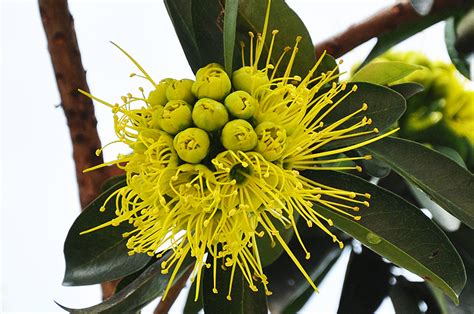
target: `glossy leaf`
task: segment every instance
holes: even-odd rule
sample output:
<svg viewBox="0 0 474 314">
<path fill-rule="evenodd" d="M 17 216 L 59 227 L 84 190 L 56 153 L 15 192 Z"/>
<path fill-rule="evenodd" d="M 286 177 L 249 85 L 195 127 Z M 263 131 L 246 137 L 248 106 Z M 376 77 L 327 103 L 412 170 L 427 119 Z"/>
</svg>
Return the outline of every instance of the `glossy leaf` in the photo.
<svg viewBox="0 0 474 314">
<path fill-rule="evenodd" d="M 189 64 L 195 74 L 202 63 L 196 39 L 192 21 L 192 0 L 164 0 L 165 5 L 178 37 Z"/>
<path fill-rule="evenodd" d="M 459 19 L 455 17 L 451 17 L 446 21 L 445 28 L 445 41 L 447 50 L 450 58 L 452 62 L 460 73 L 464 75 L 467 79 L 472 79 L 471 74 L 471 64 L 469 56 L 461 53 L 456 49 L 457 34 L 456 31 Z"/>
<path fill-rule="evenodd" d="M 162 258 L 157 260 L 134 280 L 102 303 L 87 308 L 79 309 L 73 309 L 59 305 L 67 311 L 75 313 L 128 313 L 138 311 L 152 301 L 163 294 L 171 277 L 172 271 L 167 274 L 161 274 L 162 269 L 161 265 L 163 261 L 169 259 L 169 254 L 165 254 Z M 188 270 L 191 266 L 193 260 L 190 256 L 186 256 L 173 282 L 177 282 Z"/>
<path fill-rule="evenodd" d="M 283 253 L 279 259 L 264 269 L 265 274 L 268 276 L 270 290 L 273 294 L 268 297 L 269 307 L 271 312 L 279 313 L 283 311 L 309 289 L 314 290 L 309 284 L 305 278 L 291 259 L 286 253 Z M 311 254 L 311 258 L 307 260 L 299 242 L 295 236 L 289 244 L 292 251 L 303 267 L 316 284 L 320 283 L 328 270 L 340 256 L 341 252 L 339 246 L 334 244 L 330 238 L 320 230 L 310 229 L 302 223 L 298 226 L 303 241 L 308 250 Z"/>
<path fill-rule="evenodd" d="M 233 68 L 233 58 L 235 42 L 236 28 L 237 17 L 239 1 L 237 0 L 226 0 L 225 5 L 224 25 L 223 30 L 224 52 L 224 63 L 226 71 L 229 76 L 232 74 Z"/>
<path fill-rule="evenodd" d="M 351 114 L 355 111 L 361 108 L 365 102 L 368 106 L 367 110 L 357 114 L 347 121 L 342 124 L 339 128 L 349 127 L 359 122 L 365 116 L 372 119 L 373 123 L 357 130 L 358 132 L 371 131 L 376 127 L 381 132 L 392 126 L 402 115 L 405 111 L 406 107 L 406 101 L 401 95 L 389 88 L 379 85 L 368 83 L 348 83 L 346 89 L 348 92 L 356 84 L 357 90 L 349 95 L 341 104 L 337 106 L 324 118 L 323 122 L 328 125 L 337 121 Z M 358 143 L 381 134 L 373 133 L 368 135 L 332 141 L 323 146 L 324 149 L 331 149 Z M 343 95 L 338 95 L 333 98 L 334 103 Z"/>
<path fill-rule="evenodd" d="M 130 224 L 124 223 L 116 227 L 110 226 L 88 234 L 80 235 L 81 232 L 89 229 L 111 220 L 115 217 L 115 203 L 113 199 L 107 204 L 105 212 L 100 212 L 99 209 L 104 203 L 107 198 L 117 189 L 125 185 L 125 180 L 123 177 L 122 180 L 111 187 L 85 208 L 73 224 L 67 235 L 64 246 L 64 253 L 66 261 L 66 270 L 63 282 L 64 285 L 88 285 L 116 279 L 126 276 L 142 268 L 151 258 L 145 254 L 140 254 L 129 256 L 126 246 L 127 239 L 121 236 L 125 232 L 130 232 L 133 228 Z"/>
<path fill-rule="evenodd" d="M 418 14 L 423 15 L 428 15 L 431 10 L 433 6 L 434 2 L 434 0 L 410 0 L 411 4 Z"/>
<path fill-rule="evenodd" d="M 270 62 L 275 65 L 281 53 L 286 46 L 293 46 L 297 36 L 303 36 L 298 48 L 297 61 L 293 67 L 292 73 L 305 76 L 316 60 L 314 49 L 309 33 L 301 20 L 291 8 L 282 0 L 272 0 L 266 44 L 260 62 L 260 69 L 264 66 L 270 44 L 272 30 L 279 29 L 274 46 Z M 196 36 L 196 40 L 202 59 L 199 67 L 212 62 L 224 64 L 224 48 L 223 37 L 225 8 L 220 0 L 210 0 L 200 1 L 194 0 L 193 5 L 193 26 Z M 267 8 L 266 1 L 260 1 L 240 0 L 238 8 L 237 23 L 233 65 L 234 70 L 242 65 L 241 41 L 245 43 L 245 63 L 249 66 L 249 54 L 250 38 L 248 32 L 262 33 L 263 29 L 265 13 Z M 318 69 L 318 73 L 334 69 L 336 65 L 335 60 L 328 55 Z M 285 65 L 288 61 L 283 61 L 279 74 L 283 72 Z"/>
<path fill-rule="evenodd" d="M 418 143 L 403 139 L 397 138 L 387 138 L 365 147 L 373 155 L 388 164 L 391 168 L 402 176 L 407 180 L 417 186 L 421 189 L 443 208 L 472 228 L 474 228 L 474 175 L 451 159 L 441 154 Z"/>
<path fill-rule="evenodd" d="M 232 268 L 224 270 L 220 267 L 217 268 L 217 277 L 216 286 L 218 293 L 213 293 L 213 271 L 212 267 L 208 269 L 206 268 L 204 272 L 203 284 L 202 288 L 204 311 L 206 313 L 244 314 L 248 313 L 263 314 L 268 313 L 266 296 L 262 285 L 257 282 L 256 283 L 258 289 L 257 293 L 251 290 L 247 281 L 237 265 L 234 276 L 230 301 L 227 298 Z"/>
<path fill-rule="evenodd" d="M 380 256 L 365 248 L 363 248 L 362 252 L 358 254 L 352 251 L 347 268 L 339 304 L 338 313 L 374 313 L 388 294 L 389 290 L 389 278 L 392 276 L 390 272 L 391 264 L 384 262 Z"/>
<path fill-rule="evenodd" d="M 363 207 L 358 214 L 362 217 L 359 221 L 317 205 L 318 211 L 323 215 L 331 219 L 336 227 L 347 233 L 383 257 L 431 282 L 442 289 L 448 296 L 456 302 L 466 280 L 463 264 L 457 252 L 445 234 L 428 218 L 417 208 L 398 196 L 357 177 L 347 174 L 330 171 L 310 171 L 303 175 L 322 184 L 346 190 L 371 194 L 370 207 Z"/>
<path fill-rule="evenodd" d="M 432 14 L 429 14 L 420 19 L 410 22 L 405 23 L 396 28 L 391 31 L 383 33 L 382 35 L 378 37 L 377 42 L 361 66 L 363 67 L 376 57 L 384 53 L 392 47 L 408 38 L 429 27 L 459 12 L 462 12 L 463 9 L 453 7 L 453 8 Z"/>
<path fill-rule="evenodd" d="M 417 83 L 413 83 L 409 82 L 411 83 L 402 83 L 394 85 L 389 86 L 389 88 L 397 92 L 402 95 L 405 99 L 408 99 L 419 93 L 423 91 L 424 89 L 423 85 Z"/>
<path fill-rule="evenodd" d="M 397 81 L 407 76 L 417 70 L 418 70 L 422 67 L 402 62 L 394 61 L 388 61 L 386 62 L 375 62 L 367 64 L 366 66 L 362 68 L 351 77 L 351 82 L 365 82 L 383 85 L 386 85 Z"/>
</svg>

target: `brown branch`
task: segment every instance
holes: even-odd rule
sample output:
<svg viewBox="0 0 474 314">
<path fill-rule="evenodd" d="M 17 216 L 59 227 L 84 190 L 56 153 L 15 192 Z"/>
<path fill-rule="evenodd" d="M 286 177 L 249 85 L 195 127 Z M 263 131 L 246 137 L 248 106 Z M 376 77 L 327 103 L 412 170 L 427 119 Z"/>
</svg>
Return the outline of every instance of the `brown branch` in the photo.
<svg viewBox="0 0 474 314">
<path fill-rule="evenodd" d="M 354 24 L 344 31 L 320 43 L 315 45 L 316 54 L 319 55 L 324 51 L 336 58 L 338 58 L 360 45 L 373 38 L 375 38 L 388 32 L 393 31 L 404 25 L 417 21 L 423 18 L 413 8 L 409 1 L 402 1 L 382 10 L 358 24 Z M 453 8 L 461 7 L 465 4 L 465 0 L 435 0 L 432 10 L 429 14 L 437 14 Z"/>
<path fill-rule="evenodd" d="M 61 99 L 61 105 L 65 113 L 71 137 L 81 206 L 82 209 L 100 194 L 102 182 L 113 174 L 117 174 L 116 169 L 110 168 L 84 173 L 82 170 L 104 162 L 101 156 L 96 156 L 95 152 L 101 145 L 96 126 L 97 122 L 92 101 L 78 92 L 78 89 L 89 90 L 86 80 L 86 75 L 82 63 L 72 16 L 69 11 L 67 0 L 39 0 L 40 12 L 47 39 L 49 50 Z M 106 283 L 102 286 L 104 299 L 112 294 L 115 286 L 113 283 Z"/>
<path fill-rule="evenodd" d="M 176 300 L 179 295 L 181 291 L 184 287 L 193 269 L 194 268 L 190 267 L 188 269 L 178 281 L 174 283 L 174 284 L 170 289 L 165 299 L 160 300 L 160 301 L 158 305 L 154 310 L 154 314 L 164 314 L 168 313 L 170 309 Z"/>
</svg>

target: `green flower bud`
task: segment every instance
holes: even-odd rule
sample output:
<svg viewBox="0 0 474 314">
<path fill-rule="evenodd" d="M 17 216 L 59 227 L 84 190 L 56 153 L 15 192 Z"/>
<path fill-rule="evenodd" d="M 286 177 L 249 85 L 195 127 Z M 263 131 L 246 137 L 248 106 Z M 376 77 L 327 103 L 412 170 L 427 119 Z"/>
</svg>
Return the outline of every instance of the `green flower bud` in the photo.
<svg viewBox="0 0 474 314">
<path fill-rule="evenodd" d="M 150 123 L 150 127 L 156 129 L 161 129 L 160 123 L 162 112 L 163 112 L 164 106 L 160 105 L 156 105 L 153 109 L 152 113 L 152 117 Z"/>
<path fill-rule="evenodd" d="M 192 92 L 192 86 L 195 81 L 188 79 L 184 79 L 180 80 L 176 80 L 171 83 L 167 88 L 166 92 L 166 96 L 169 101 L 174 100 L 183 100 L 190 104 L 194 103 L 195 98 Z"/>
<path fill-rule="evenodd" d="M 226 107 L 231 114 L 236 117 L 242 119 L 250 119 L 253 115 L 258 105 L 257 100 L 250 95 L 250 94 L 242 90 L 233 92 L 226 97 L 224 102 Z"/>
<path fill-rule="evenodd" d="M 232 77 L 232 84 L 236 90 L 242 90 L 252 94 L 255 92 L 258 87 L 269 84 L 269 80 L 266 72 L 261 71 L 257 70 L 253 67 L 249 66 L 245 66 L 233 72 Z"/>
<path fill-rule="evenodd" d="M 286 133 L 285 129 L 278 125 L 272 122 L 263 122 L 258 125 L 255 129 L 257 135 L 258 141 L 255 151 L 261 153 L 264 158 L 269 161 L 274 161 L 280 158 L 286 144 Z"/>
<path fill-rule="evenodd" d="M 250 123 L 244 120 L 240 119 L 236 119 L 227 123 L 224 127 L 222 131 L 221 137 L 221 141 L 224 147 L 229 150 L 251 151 L 257 144 L 257 135 L 254 130 Z"/>
<path fill-rule="evenodd" d="M 184 161 L 190 163 L 200 163 L 207 155 L 209 151 L 210 145 L 210 140 L 208 134 L 204 131 L 198 128 L 189 128 L 181 132 L 176 135 L 173 142 L 173 145 L 179 157 Z"/>
<path fill-rule="evenodd" d="M 151 91 L 148 96 L 147 101 L 152 107 L 160 106 L 164 106 L 167 102 L 168 100 L 166 96 L 166 91 L 168 87 L 174 80 L 175 79 L 168 78 L 160 81 L 158 85 L 156 86 L 155 90 Z"/>
<path fill-rule="evenodd" d="M 171 134 L 176 134 L 192 125 L 192 108 L 186 101 L 182 100 L 170 100 L 163 109 L 161 116 L 159 120 L 159 125 L 161 129 Z"/>
<path fill-rule="evenodd" d="M 221 66 L 214 63 L 212 63 L 207 66 L 203 68 L 199 69 L 196 75 L 196 80 L 192 86 L 192 91 L 194 95 L 198 98 L 210 98 L 218 101 L 223 99 L 230 91 L 232 86 L 231 82 L 227 74 Z"/>
<path fill-rule="evenodd" d="M 226 109 L 223 104 L 214 100 L 207 98 L 203 98 L 198 100 L 194 106 L 192 113 L 192 119 L 195 125 L 200 128 L 209 132 L 215 131 L 221 128 L 228 122 L 229 118 L 228 113 Z"/>
</svg>

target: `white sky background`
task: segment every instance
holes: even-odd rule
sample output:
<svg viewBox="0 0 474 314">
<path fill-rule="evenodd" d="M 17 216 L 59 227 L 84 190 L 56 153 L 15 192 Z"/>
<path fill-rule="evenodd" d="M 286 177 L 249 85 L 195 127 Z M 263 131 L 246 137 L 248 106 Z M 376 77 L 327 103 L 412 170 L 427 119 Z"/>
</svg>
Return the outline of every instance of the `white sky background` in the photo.
<svg viewBox="0 0 474 314">
<path fill-rule="evenodd" d="M 36 0 L 1 0 L 1 151 L 1 249 L 1 312 L 61 312 L 53 300 L 74 308 L 93 305 L 100 301 L 100 290 L 99 286 L 85 287 L 61 287 L 65 267 L 62 249 L 67 232 L 80 210 L 70 139 L 62 109 L 56 107 L 60 102 Z M 140 1 L 82 0 L 70 0 L 70 9 L 74 17 L 83 63 L 87 71 L 88 82 L 93 94 L 113 102 L 129 91 L 137 91 L 137 87 L 147 83 L 128 78 L 129 73 L 136 71 L 133 66 L 109 41 L 117 42 L 136 58 L 156 80 L 167 77 L 182 78 L 193 77 L 161 0 Z M 327 38 L 393 2 L 388 0 L 287 0 L 305 22 L 314 42 Z M 345 272 L 343 263 L 347 263 L 347 253 L 320 288 L 321 293 L 313 298 L 304 310 L 315 310 L 319 313 L 335 313 Z M 421 50 L 433 58 L 449 61 L 443 42 L 443 26 L 439 24 L 401 44 L 398 48 Z M 112 114 L 104 106 L 96 105 L 98 128 L 103 144 L 114 140 Z M 362 59 L 370 51 L 373 41 L 346 55 L 342 68 L 348 70 L 353 63 Z M 113 159 L 121 148 L 106 150 L 105 155 L 106 160 Z M 385 303 L 382 312 L 391 312 L 389 301 Z M 182 303 L 172 309 L 180 313 Z M 152 313 L 153 305 L 147 311 Z"/>
</svg>

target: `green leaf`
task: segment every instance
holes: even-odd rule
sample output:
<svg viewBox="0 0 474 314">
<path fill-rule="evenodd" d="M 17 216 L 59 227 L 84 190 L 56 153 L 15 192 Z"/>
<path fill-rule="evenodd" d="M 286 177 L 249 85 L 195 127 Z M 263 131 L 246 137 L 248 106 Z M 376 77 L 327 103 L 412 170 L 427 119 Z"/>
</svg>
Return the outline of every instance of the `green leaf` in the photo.
<svg viewBox="0 0 474 314">
<path fill-rule="evenodd" d="M 418 14 L 423 15 L 428 15 L 431 10 L 433 6 L 434 2 L 434 0 L 410 0 L 411 4 Z"/>
<path fill-rule="evenodd" d="M 302 174 L 319 183 L 345 190 L 371 194 L 370 207 L 365 207 L 358 213 L 361 217 L 360 221 L 356 221 L 352 218 L 317 205 L 319 213 L 332 220 L 336 227 L 347 233 L 383 257 L 431 282 L 442 289 L 448 296 L 456 302 L 466 280 L 465 272 L 462 261 L 457 252 L 445 234 L 428 218 L 417 208 L 396 195 L 355 176 L 333 171 L 309 171 Z"/>
<path fill-rule="evenodd" d="M 450 58 L 452 62 L 460 73 L 466 77 L 466 78 L 471 79 L 471 65 L 469 56 L 461 53 L 456 49 L 457 34 L 456 31 L 459 20 L 459 18 L 451 17 L 446 21 L 445 28 L 445 41 L 447 50 Z"/>
<path fill-rule="evenodd" d="M 324 276 L 339 257 L 342 252 L 338 245 L 335 245 L 329 237 L 323 231 L 308 228 L 306 223 L 299 223 L 298 229 L 302 237 L 302 240 L 308 250 L 311 254 L 311 258 L 307 260 L 306 255 L 297 238 L 295 237 L 290 241 L 289 246 L 295 256 L 300 262 L 302 266 L 317 285 L 323 280 Z M 287 308 L 309 289 L 314 290 L 309 284 L 305 277 L 301 273 L 290 257 L 284 253 L 280 258 L 270 265 L 263 269 L 268 278 L 270 291 L 274 294 L 268 297 L 269 306 L 271 313 L 281 313 Z"/>
<path fill-rule="evenodd" d="M 397 282 L 391 289 L 390 293 L 390 297 L 396 313 L 411 314 L 420 314 L 422 313 L 418 305 L 420 301 L 418 297 L 414 295 L 410 288 L 408 281 L 402 277 L 397 277 Z"/>
<path fill-rule="evenodd" d="M 293 67 L 292 74 L 297 74 L 304 77 L 313 66 L 316 60 L 314 49 L 309 33 L 301 20 L 291 8 L 282 0 L 273 0 L 271 6 L 268 31 L 262 57 L 260 59 L 261 68 L 266 61 L 272 36 L 271 32 L 275 29 L 279 30 L 273 49 L 272 57 L 269 61 L 275 65 L 281 53 L 286 46 L 293 46 L 297 36 L 303 36 L 298 48 L 297 58 Z M 192 4 L 193 27 L 198 48 L 202 58 L 198 68 L 212 62 L 224 64 L 224 56 L 228 54 L 224 52 L 223 34 L 224 28 L 224 15 L 225 9 L 221 0 L 208 0 L 200 1 L 194 0 Z M 263 32 L 264 19 L 267 8 L 266 1 L 259 1 L 239 0 L 233 58 L 233 69 L 239 68 L 242 64 L 241 42 L 245 42 L 245 63 L 249 65 L 250 38 L 248 32 L 259 33 Z M 336 61 L 330 56 L 326 56 L 318 69 L 317 74 L 336 68 Z M 284 61 L 280 67 L 278 73 L 283 74 L 287 61 Z M 229 39 L 228 45 L 232 44 Z"/>
<path fill-rule="evenodd" d="M 64 310 L 74 313 L 128 313 L 138 311 L 152 301 L 163 294 L 169 282 L 172 272 L 165 274 L 161 273 L 162 269 L 161 264 L 163 261 L 168 259 L 171 253 L 167 253 L 162 258 L 157 260 L 134 280 L 102 303 L 87 308 L 79 309 L 73 309 L 60 305 Z M 188 270 L 194 261 L 188 254 L 184 259 L 183 263 L 177 273 L 174 282 L 178 281 Z"/>
<path fill-rule="evenodd" d="M 200 312 L 203 308 L 203 302 L 202 289 L 200 289 L 200 294 L 198 299 L 196 302 L 195 300 L 196 284 L 193 283 L 189 289 L 184 309 L 183 308 L 183 313 L 186 314 L 196 314 Z"/>
<path fill-rule="evenodd" d="M 258 289 L 257 293 L 251 290 L 247 281 L 240 270 L 236 265 L 233 281 L 231 297 L 230 301 L 226 298 L 228 291 L 232 268 L 224 270 L 220 267 L 217 268 L 217 277 L 216 286 L 219 293 L 213 293 L 213 271 L 212 267 L 204 270 L 204 274 L 202 290 L 203 297 L 204 311 L 206 313 L 247 314 L 245 313 L 268 314 L 266 296 L 262 284 L 256 283 Z M 222 262 L 218 261 L 219 265 Z"/>
<path fill-rule="evenodd" d="M 397 138 L 386 138 L 365 147 L 373 155 L 386 163 L 394 170 L 410 182 L 416 185 L 432 198 L 436 203 L 472 228 L 474 228 L 474 175 L 451 159 L 437 152 L 418 143 L 403 139 Z"/>
<path fill-rule="evenodd" d="M 353 75 L 350 81 L 353 82 L 365 82 L 383 85 L 386 85 L 397 81 L 409 75 L 415 71 L 420 69 L 422 67 L 402 62 L 394 61 L 388 61 L 386 62 L 376 62 L 370 63 L 365 66 Z"/>
<path fill-rule="evenodd" d="M 420 84 L 416 83 L 408 82 L 410 83 L 403 83 L 389 86 L 389 88 L 397 92 L 402 95 L 405 99 L 408 99 L 421 92 L 424 90 L 424 86 Z"/>
<path fill-rule="evenodd" d="M 361 121 L 365 116 L 373 120 L 372 124 L 358 129 L 357 132 L 371 131 L 376 127 L 381 132 L 394 125 L 406 110 L 406 102 L 403 96 L 394 91 L 389 88 L 379 85 L 368 83 L 348 83 L 346 90 L 350 90 L 356 84 L 357 90 L 349 95 L 341 104 L 336 107 L 324 118 L 323 122 L 328 125 L 337 121 L 351 114 L 355 111 L 361 108 L 365 102 L 368 106 L 368 110 L 361 112 L 342 124 L 339 128 L 349 127 Z M 325 145 L 323 149 L 331 149 L 350 145 L 361 142 L 379 135 L 375 132 L 367 135 L 345 139 L 332 141 Z M 338 95 L 332 99 L 334 103 L 344 95 Z"/>
<path fill-rule="evenodd" d="M 111 187 L 85 208 L 73 224 L 67 235 L 64 246 L 64 253 L 66 261 L 66 268 L 63 285 L 90 285 L 120 278 L 128 275 L 142 268 L 151 258 L 145 254 L 137 254 L 129 257 L 126 245 L 127 238 L 122 237 L 122 233 L 131 231 L 134 227 L 126 223 L 116 227 L 110 226 L 88 234 L 80 235 L 81 232 L 89 229 L 111 220 L 115 217 L 115 203 L 114 199 L 108 202 L 105 212 L 100 212 L 99 209 L 103 205 L 105 201 L 112 193 L 126 184 L 124 177 L 122 180 Z"/>
<path fill-rule="evenodd" d="M 201 63 L 200 52 L 198 48 L 193 27 L 192 19 L 191 6 L 192 0 L 164 0 L 165 5 L 169 16 L 172 22 L 181 45 L 188 61 L 194 73 L 196 73 Z"/>
<path fill-rule="evenodd" d="M 392 264 L 384 262 L 380 256 L 365 248 L 363 248 L 362 252 L 358 254 L 352 251 L 347 268 L 338 310 L 338 313 L 375 313 L 384 299 L 388 295 L 389 289 L 389 279 L 392 276 L 390 270 Z"/>
<path fill-rule="evenodd" d="M 226 0 L 225 5 L 224 24 L 223 33 L 224 49 L 224 60 L 225 68 L 229 77 L 232 75 L 233 69 L 233 58 L 235 42 L 236 28 L 237 16 L 238 10 L 239 0 Z"/>
<path fill-rule="evenodd" d="M 363 67 L 376 57 L 382 54 L 389 49 L 399 43 L 425 29 L 453 15 L 463 11 L 463 8 L 453 6 L 452 8 L 439 12 L 427 15 L 419 19 L 413 20 L 415 21 L 405 23 L 396 28 L 391 31 L 385 32 L 380 36 L 378 38 L 376 44 L 360 67 Z"/>
</svg>

